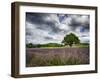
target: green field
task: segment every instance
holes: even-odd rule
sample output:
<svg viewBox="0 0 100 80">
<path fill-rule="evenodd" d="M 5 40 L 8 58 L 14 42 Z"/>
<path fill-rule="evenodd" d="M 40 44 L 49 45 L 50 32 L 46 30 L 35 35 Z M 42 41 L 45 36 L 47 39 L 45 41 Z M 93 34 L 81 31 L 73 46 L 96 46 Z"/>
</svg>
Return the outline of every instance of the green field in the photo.
<svg viewBox="0 0 100 80">
<path fill-rule="evenodd" d="M 34 44 L 30 43 L 25 45 L 27 46 L 25 47 L 30 48 L 62 48 L 67 47 L 65 48 L 70 48 L 70 47 L 69 45 L 65 45 L 56 43 L 52 43 L 42 44 Z M 89 44 L 87 43 L 82 43 L 78 44 L 73 44 L 73 46 L 70 46 L 73 47 L 74 49 L 74 47 L 78 48 L 82 48 L 89 47 Z"/>
</svg>

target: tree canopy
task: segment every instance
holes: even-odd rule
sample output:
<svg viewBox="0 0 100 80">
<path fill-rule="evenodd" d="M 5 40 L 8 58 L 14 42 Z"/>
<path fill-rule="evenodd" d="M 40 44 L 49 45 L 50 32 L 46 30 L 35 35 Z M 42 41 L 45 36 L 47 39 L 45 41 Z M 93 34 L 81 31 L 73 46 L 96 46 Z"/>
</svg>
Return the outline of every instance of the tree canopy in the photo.
<svg viewBox="0 0 100 80">
<path fill-rule="evenodd" d="M 64 45 L 69 45 L 70 47 L 74 44 L 76 44 L 80 43 L 80 40 L 79 39 L 75 34 L 71 33 L 69 34 L 67 34 L 64 38 L 62 42 Z"/>
</svg>

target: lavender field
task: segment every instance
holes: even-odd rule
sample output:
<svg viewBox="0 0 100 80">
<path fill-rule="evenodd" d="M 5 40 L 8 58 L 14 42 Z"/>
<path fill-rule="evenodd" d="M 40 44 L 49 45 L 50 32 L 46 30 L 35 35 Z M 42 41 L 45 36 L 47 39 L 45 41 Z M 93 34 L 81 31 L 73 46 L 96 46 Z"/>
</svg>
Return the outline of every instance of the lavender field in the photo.
<svg viewBox="0 0 100 80">
<path fill-rule="evenodd" d="M 52 66 L 67 65 L 76 65 L 85 64 L 89 64 L 89 47 L 85 48 L 26 48 L 26 67 L 30 67 L 43 66 Z"/>
</svg>

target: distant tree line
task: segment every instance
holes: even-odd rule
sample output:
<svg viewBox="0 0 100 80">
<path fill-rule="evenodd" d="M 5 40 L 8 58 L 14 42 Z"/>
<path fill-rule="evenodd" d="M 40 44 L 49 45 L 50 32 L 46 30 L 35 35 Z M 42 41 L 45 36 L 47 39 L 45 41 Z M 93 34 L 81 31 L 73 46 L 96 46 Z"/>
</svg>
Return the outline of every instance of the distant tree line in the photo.
<svg viewBox="0 0 100 80">
<path fill-rule="evenodd" d="M 63 47 L 63 45 L 62 44 L 54 43 L 41 44 L 34 44 L 30 43 L 25 45 L 27 46 L 25 47 L 30 48 L 35 48 L 48 47 Z"/>
</svg>

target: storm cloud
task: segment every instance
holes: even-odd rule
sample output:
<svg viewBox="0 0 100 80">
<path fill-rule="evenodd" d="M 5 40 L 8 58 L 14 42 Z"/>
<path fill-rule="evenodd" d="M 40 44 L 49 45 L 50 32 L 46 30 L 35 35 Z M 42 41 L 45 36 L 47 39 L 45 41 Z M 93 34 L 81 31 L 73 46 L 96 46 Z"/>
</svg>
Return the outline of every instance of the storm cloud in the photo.
<svg viewBox="0 0 100 80">
<path fill-rule="evenodd" d="M 26 43 L 40 44 L 49 43 L 61 43 L 61 42 L 66 34 L 70 34 L 68 33 L 72 32 L 78 36 L 82 43 L 89 42 L 89 30 L 90 16 L 88 15 L 71 14 L 63 14 L 47 13 L 31 13 L 27 12 L 26 15 L 26 23 L 25 21 L 26 29 Z"/>
</svg>

